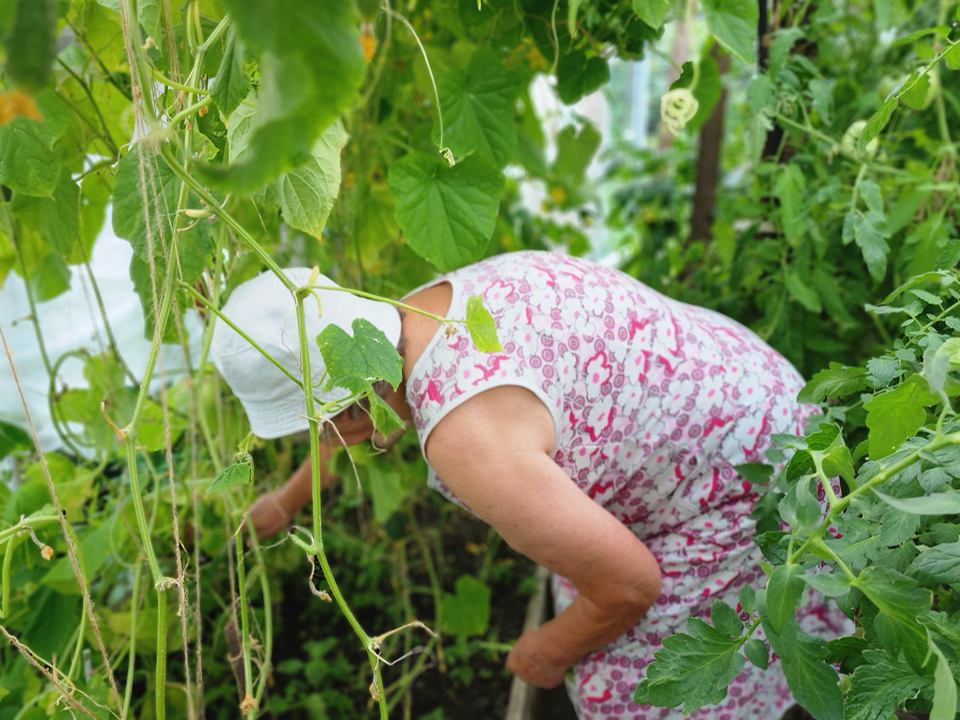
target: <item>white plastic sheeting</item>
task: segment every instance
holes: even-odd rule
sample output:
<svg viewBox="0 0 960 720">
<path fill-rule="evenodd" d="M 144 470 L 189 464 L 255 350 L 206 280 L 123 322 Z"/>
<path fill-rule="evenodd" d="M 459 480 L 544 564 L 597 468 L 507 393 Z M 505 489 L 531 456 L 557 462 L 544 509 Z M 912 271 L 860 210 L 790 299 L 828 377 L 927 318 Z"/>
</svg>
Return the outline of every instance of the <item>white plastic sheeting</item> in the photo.
<svg viewBox="0 0 960 720">
<path fill-rule="evenodd" d="M 138 378 L 142 375 L 151 344 L 143 338 L 144 326 L 141 305 L 129 276 L 129 264 L 133 253 L 130 244 L 114 235 L 108 207 L 106 221 L 93 249 L 91 268 L 102 296 L 107 316 L 123 359 Z M 33 324 L 30 320 L 30 309 L 23 280 L 11 271 L 0 291 L 0 324 L 13 355 L 13 360 L 32 420 L 44 451 L 59 449 L 63 445 L 51 422 L 48 399 L 49 377 L 43 363 Z M 84 347 L 97 354 L 106 344 L 106 333 L 86 269 L 82 266 L 72 266 L 71 288 L 51 301 L 38 304 L 37 311 L 48 355 L 53 363 L 64 352 Z M 27 429 L 26 415 L 7 358 L 0 352 L 0 419 Z M 59 375 L 63 383 L 71 387 L 86 387 L 81 361 L 71 358 L 62 365 Z M 184 366 L 180 345 L 163 346 L 164 372 L 173 375 Z M 198 357 L 200 329 L 195 317 L 188 314 L 185 325 L 192 344 L 191 356 Z"/>
</svg>

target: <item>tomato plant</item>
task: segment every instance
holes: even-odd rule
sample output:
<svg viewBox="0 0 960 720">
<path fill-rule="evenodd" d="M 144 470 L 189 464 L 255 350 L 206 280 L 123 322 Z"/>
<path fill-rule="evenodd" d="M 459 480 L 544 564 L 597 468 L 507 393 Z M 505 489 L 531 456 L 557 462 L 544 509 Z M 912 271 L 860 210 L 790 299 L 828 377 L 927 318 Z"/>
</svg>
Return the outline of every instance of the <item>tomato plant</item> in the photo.
<svg viewBox="0 0 960 720">
<path fill-rule="evenodd" d="M 528 248 L 589 252 L 585 224 L 598 220 L 609 230 L 627 272 L 669 295 L 720 310 L 750 326 L 812 378 L 800 399 L 825 406 L 805 438 L 781 437 L 767 464 L 740 468 L 744 478 L 765 487 L 755 514 L 769 573 L 767 588 L 691 621 L 687 634 L 668 639 L 637 690 L 638 702 L 692 709 L 719 701 L 745 661 L 764 666 L 775 651 L 797 699 L 819 718 L 882 718 L 904 705 L 944 719 L 956 714 L 960 607 L 957 597 L 960 426 L 954 412 L 960 366 L 960 306 L 956 121 L 960 113 L 956 1 L 764 0 L 423 1 L 397 5 L 345 0 L 0 0 L 4 60 L 0 116 L 0 284 L 12 270 L 24 280 L 50 385 L 49 409 L 65 451 L 43 451 L 30 425 L 0 424 L 0 458 L 10 456 L 17 483 L 0 483 L 2 565 L 0 718 L 62 712 L 97 717 L 197 717 L 225 697 L 247 717 L 302 708 L 319 717 L 415 712 L 410 687 L 429 659 L 467 685 L 479 657 L 497 656 L 509 638 L 490 626 L 491 591 L 519 584 L 493 537 L 469 540 L 480 560 L 467 574 L 444 566 L 441 538 L 416 520 L 439 512 L 422 497 L 424 466 L 409 438 L 385 456 L 341 452 L 336 462 L 370 494 L 376 528 L 366 527 L 366 506 L 345 492 L 331 511 L 321 505 L 318 422 L 308 432 L 314 489 L 309 526 L 278 547 L 263 547 L 240 525 L 256 486 L 285 479 L 304 450 L 293 442 L 252 439 L 238 401 L 222 386 L 208 359 L 214 325 L 231 290 L 258 273 L 296 264 L 319 268 L 353 291 L 392 298 L 443 272 L 499 252 Z M 596 182 L 586 175 L 602 136 L 588 121 L 564 128 L 548 143 L 529 88 L 537 75 L 549 76 L 560 102 L 570 105 L 609 83 L 611 62 L 667 55 L 677 77 L 658 104 L 677 140 L 655 151 L 613 141 L 601 153 L 606 173 Z M 150 352 L 145 367 L 131 367 L 111 332 L 89 260 L 109 208 L 113 231 L 133 247 L 130 276 L 141 300 Z M 48 357 L 36 306 L 67 290 L 73 267 L 86 269 L 107 331 L 103 350 Z M 348 346 L 364 341 L 362 327 L 318 340 L 341 385 L 372 403 L 373 422 L 386 434 L 400 422 L 371 389 L 374 379 L 398 383 L 394 355 L 356 361 Z M 337 640 L 313 638 L 295 651 L 275 646 L 278 566 L 299 568 L 299 591 L 339 623 Z M 795 617 L 809 588 L 834 599 L 858 626 L 854 636 L 828 641 L 804 633 Z M 499 341 L 479 301 L 454 323 L 484 349 Z M 574 211 L 581 223 L 565 223 L 520 202 L 524 182 L 545 187 L 549 210 Z M 171 378 L 159 353 L 163 344 L 182 346 L 187 376 Z M 396 597 L 374 569 L 357 569 L 372 557 L 398 565 Z M 669 53 L 666 42 L 702 23 L 703 46 Z M 57 377 L 64 363 L 81 363 L 87 387 L 67 387 Z M 186 314 L 199 316 L 201 338 L 188 338 Z M 354 678 L 349 693 L 314 688 Z M 433 604 L 417 625 L 417 591 Z M 301 301 L 314 290 L 281 278 Z M 301 357 L 309 343 L 298 302 Z M 325 410 L 306 392 L 308 417 Z M 309 361 L 295 382 L 312 387 Z"/>
</svg>

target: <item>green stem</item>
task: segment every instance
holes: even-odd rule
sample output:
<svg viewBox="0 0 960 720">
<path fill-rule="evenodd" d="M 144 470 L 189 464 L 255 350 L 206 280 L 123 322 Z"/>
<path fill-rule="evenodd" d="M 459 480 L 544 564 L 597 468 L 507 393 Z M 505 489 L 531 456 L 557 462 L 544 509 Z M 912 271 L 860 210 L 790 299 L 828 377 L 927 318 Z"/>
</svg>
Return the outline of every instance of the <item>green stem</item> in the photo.
<svg viewBox="0 0 960 720">
<path fill-rule="evenodd" d="M 9 204 L 4 204 L 5 216 L 7 220 L 7 234 L 16 252 L 24 283 L 24 287 L 31 313 L 31 320 L 35 333 L 42 360 L 49 376 L 53 375 L 52 366 L 47 352 L 38 317 L 36 304 L 30 282 L 30 277 L 27 271 L 18 236 L 15 230 L 15 226 Z"/>
<path fill-rule="evenodd" d="M 309 427 L 314 536 L 311 550 L 316 555 L 328 584 L 337 604 L 366 649 L 373 673 L 382 718 L 387 718 L 387 710 L 379 668 L 379 661 L 374 654 L 375 647 L 370 637 L 366 634 L 343 597 L 323 550 L 321 514 L 321 491 L 319 453 L 319 430 L 317 422 L 310 422 Z M 297 290 L 297 299 L 296 312 L 302 370 L 302 388 L 312 388 L 311 368 L 308 338 L 305 325 L 304 298 L 311 290 L 305 287 Z M 304 392 L 306 415 L 314 418 L 314 400 L 312 392 Z"/>
<path fill-rule="evenodd" d="M 852 581 L 856 581 L 857 577 L 835 552 L 824 542 L 822 538 L 818 538 L 812 545 L 823 553 L 830 557 L 837 565 L 848 579 Z"/>
<path fill-rule="evenodd" d="M 139 606 L 139 594 L 142 571 L 142 562 L 137 562 L 131 590 L 130 643 L 128 661 L 128 670 L 124 695 L 122 717 L 128 717 L 132 695 L 133 683 L 136 665 L 136 636 Z"/>
<path fill-rule="evenodd" d="M 808 125 L 803 125 L 779 113 L 774 113 L 774 118 L 781 123 L 795 128 L 831 145 L 841 155 L 849 160 L 870 167 L 873 171 L 908 177 L 914 177 L 909 172 L 896 168 L 871 162 L 865 162 L 863 158 L 842 148 L 840 142 Z"/>
<path fill-rule="evenodd" d="M 218 24 L 198 49 L 198 53 L 206 53 L 223 34 L 229 27 L 230 15 L 225 15 L 219 22 Z"/>
<path fill-rule="evenodd" d="M 182 84 L 175 81 L 167 77 L 161 72 L 155 68 L 151 68 L 152 73 L 154 78 L 163 84 L 185 92 L 201 96 L 205 96 L 209 95 L 209 91 L 203 89 Z"/>
<path fill-rule="evenodd" d="M 447 318 L 407 304 L 405 303 L 355 289 L 336 286 L 310 285 L 308 288 L 312 290 L 322 290 L 338 292 L 343 292 L 378 301 L 387 303 L 430 318 L 442 323 L 449 324 L 459 324 L 466 325 L 467 320 L 458 320 Z"/>
<path fill-rule="evenodd" d="M 0 601 L 0 619 L 5 619 L 9 613 L 10 577 L 12 558 L 16 547 L 19 542 L 19 537 L 15 536 L 8 542 L 4 557 L 2 571 L 2 601 Z"/>
<path fill-rule="evenodd" d="M 303 386 L 301 380 L 295 376 L 285 368 L 239 327 L 222 313 L 212 304 L 192 287 L 182 282 L 179 285 L 181 289 L 188 293 L 196 300 L 201 303 L 211 312 L 236 332 L 254 348 L 290 379 L 302 388 Z"/>
<path fill-rule="evenodd" d="M 241 641 L 245 685 L 244 690 L 245 696 L 242 707 L 245 715 L 253 720 L 256 715 L 256 708 L 251 708 L 248 704 L 253 697 L 252 686 L 252 665 L 250 653 L 249 628 L 246 592 L 246 581 L 242 534 L 238 532 L 235 536 L 235 540 L 237 559 L 237 576 L 239 591 L 239 610 L 242 636 Z"/>
<path fill-rule="evenodd" d="M 160 155 L 175 174 L 193 190 L 228 226 L 232 228 L 263 263 L 267 267 L 276 274 L 283 284 L 292 292 L 296 290 L 295 284 L 290 280 L 273 259 L 226 209 L 218 202 L 214 196 L 210 193 L 178 163 L 173 155 L 169 145 L 165 144 L 160 147 Z"/>
<path fill-rule="evenodd" d="M 170 119 L 168 127 L 175 129 L 178 127 L 181 122 L 198 111 L 210 105 L 212 101 L 212 97 L 208 95 L 201 100 L 185 108 Z"/>
<path fill-rule="evenodd" d="M 157 592 L 157 656 L 155 673 L 156 693 L 156 705 L 155 712 L 156 720 L 165 720 L 166 661 L 167 651 L 167 595 L 163 592 Z"/>
<path fill-rule="evenodd" d="M 960 445 L 960 431 L 932 439 L 927 445 L 912 452 L 899 461 L 883 469 L 872 478 L 845 496 L 836 500 L 817 529 L 801 546 L 796 552 L 789 554 L 787 563 L 794 563 L 805 554 L 814 543 L 821 539 L 836 517 L 847 508 L 854 498 L 861 495 L 885 482 L 920 459 L 920 452 L 932 452 L 949 445 Z"/>
<path fill-rule="evenodd" d="M 438 661 L 440 665 L 441 672 L 445 672 L 446 668 L 442 642 L 442 606 L 442 590 L 433 560 L 431 551 L 427 543 L 423 533 L 415 517 L 415 513 L 412 508 L 409 517 L 416 540 L 421 549 L 421 554 L 426 566 L 435 607 L 434 622 L 434 629 L 436 633 Z"/>
<path fill-rule="evenodd" d="M 133 436 L 128 436 L 126 443 L 128 468 L 135 513 L 143 547 L 152 576 L 155 587 L 159 587 L 164 580 L 150 538 L 150 532 L 144 509 L 141 490 L 139 482 L 137 466 L 137 453 Z"/>
<path fill-rule="evenodd" d="M 135 427 L 149 394 L 149 387 L 153 376 L 153 372 L 172 304 L 175 275 L 172 268 L 169 268 L 165 280 L 159 314 L 154 331 L 154 337 L 149 352 L 146 366 L 143 375 L 137 400 L 133 414 L 124 431 L 133 436 Z"/>
<path fill-rule="evenodd" d="M 44 515 L 35 517 L 25 518 L 16 525 L 0 532 L 0 542 L 3 542 L 12 536 L 16 536 L 29 528 L 35 528 L 48 523 L 58 522 L 59 518 L 55 515 Z"/>
<path fill-rule="evenodd" d="M 255 698 L 259 708 L 266 690 L 267 682 L 272 673 L 273 628 L 272 613 L 272 602 L 268 574 L 261 547 L 255 533 L 251 531 L 249 535 L 259 573 L 264 609 L 264 632 L 265 636 L 264 643 L 264 654 L 260 677 Z"/>
</svg>

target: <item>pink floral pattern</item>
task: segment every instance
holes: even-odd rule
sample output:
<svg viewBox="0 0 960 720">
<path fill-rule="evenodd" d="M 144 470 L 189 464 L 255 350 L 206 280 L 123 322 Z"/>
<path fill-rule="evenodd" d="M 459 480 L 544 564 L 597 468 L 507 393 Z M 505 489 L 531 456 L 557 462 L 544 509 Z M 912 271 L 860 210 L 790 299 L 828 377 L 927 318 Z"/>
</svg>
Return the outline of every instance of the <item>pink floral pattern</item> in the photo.
<svg viewBox="0 0 960 720">
<path fill-rule="evenodd" d="M 804 381 L 786 360 L 743 326 L 715 312 L 670 300 L 616 270 L 571 257 L 548 253 L 526 252 L 497 256 L 441 277 L 453 287 L 450 317 L 464 317 L 468 296 L 480 294 L 496 321 L 504 353 L 484 354 L 463 334 L 447 338 L 440 330 L 417 363 L 407 383 L 407 394 L 422 447 L 436 424 L 453 408 L 484 390 L 503 385 L 523 386 L 538 395 L 553 415 L 556 436 L 554 459 L 581 489 L 631 529 L 657 557 L 663 577 L 663 593 L 644 618 L 621 638 L 577 663 L 571 695 L 584 720 L 683 718 L 681 711 L 633 704 L 633 692 L 664 636 L 684 631 L 688 617 L 708 617 L 711 603 L 719 597 L 735 607 L 742 584 L 761 584 L 760 552 L 752 540 L 754 523 L 749 516 L 756 493 L 733 467 L 744 462 L 764 461 L 771 433 L 799 433 L 811 409 L 794 401 Z M 793 702 L 777 662 L 765 673 L 747 664 L 722 703 L 689 716 L 714 719 L 777 718 Z M 809 631 L 843 630 L 843 617 L 812 607 L 804 623 Z M 556 575 L 552 582 L 557 613 L 577 595 L 571 583 Z M 447 498 L 463 505 L 431 470 L 430 484 Z"/>
</svg>

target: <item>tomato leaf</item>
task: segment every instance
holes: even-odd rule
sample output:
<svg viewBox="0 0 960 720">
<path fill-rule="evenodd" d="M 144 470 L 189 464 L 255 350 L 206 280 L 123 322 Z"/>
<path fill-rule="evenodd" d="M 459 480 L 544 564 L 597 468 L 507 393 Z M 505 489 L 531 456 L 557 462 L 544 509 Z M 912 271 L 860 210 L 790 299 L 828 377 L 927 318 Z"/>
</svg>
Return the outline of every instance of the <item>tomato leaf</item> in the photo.
<svg viewBox="0 0 960 720">
<path fill-rule="evenodd" d="M 838 685 L 839 679 L 835 670 L 824 662 L 827 652 L 826 644 L 822 638 L 811 636 L 800 630 L 795 616 L 791 616 L 779 633 L 773 630 L 768 612 L 769 591 L 757 591 L 758 608 L 763 627 L 772 650 L 779 656 L 789 686 L 797 702 L 807 709 L 819 720 L 844 720 L 843 696 Z"/>
<path fill-rule="evenodd" d="M 862 368 L 836 366 L 816 373 L 802 389 L 797 397 L 798 402 L 805 403 L 821 403 L 827 398 L 841 398 L 862 390 L 867 386 L 867 371 Z"/>
<path fill-rule="evenodd" d="M 687 623 L 687 632 L 665 637 L 662 648 L 655 653 L 655 661 L 647 667 L 646 674 L 635 691 L 634 703 L 673 707 L 683 704 L 683 712 L 688 715 L 703 706 L 720 702 L 727 696 L 727 687 L 743 668 L 745 658 L 737 652 L 741 639 L 728 637 L 699 618 L 690 618 Z"/>
<path fill-rule="evenodd" d="M 743 623 L 735 610 L 721 600 L 717 599 L 712 603 L 710 614 L 711 621 L 717 630 L 726 635 L 733 637 L 739 637 L 743 631 Z"/>
<path fill-rule="evenodd" d="M 517 145 L 517 135 L 513 120 L 519 86 L 516 76 L 506 68 L 494 51 L 488 48 L 480 48 L 474 51 L 465 70 L 451 69 L 438 82 L 438 91 L 443 112 L 444 130 L 444 142 L 457 158 L 472 152 L 481 153 L 499 167 L 504 166 L 512 157 Z M 434 128 L 434 139 L 439 143 L 439 119 Z"/>
<path fill-rule="evenodd" d="M 907 498 L 896 498 L 874 489 L 874 493 L 884 502 L 902 512 L 918 515 L 943 515 L 960 514 L 960 492 L 951 488 L 946 491 L 926 496 Z"/>
<path fill-rule="evenodd" d="M 887 259 L 890 249 L 886 241 L 889 234 L 883 217 L 870 211 L 865 215 L 858 211 L 850 213 L 845 217 L 842 234 L 843 241 L 846 245 L 853 240 L 860 247 L 869 271 L 875 281 L 880 282 L 884 279 L 886 273 Z"/>
<path fill-rule="evenodd" d="M 920 584 L 930 586 L 943 584 L 960 585 L 960 542 L 956 542 L 927 548 L 910 564 L 906 572 Z"/>
<path fill-rule="evenodd" d="M 850 679 L 850 686 L 846 700 L 846 720 L 883 720 L 893 716 L 896 710 L 907 700 L 915 698 L 922 689 L 932 684 L 930 677 L 919 677 L 903 659 L 901 654 L 894 655 L 880 650 L 868 650 L 862 652 L 865 662 L 857 667 Z"/>
<path fill-rule="evenodd" d="M 952 673 L 947 659 L 935 642 L 931 639 L 929 643 L 931 653 L 937 656 L 937 663 L 934 674 L 934 694 L 933 705 L 929 716 L 930 720 L 952 720 L 956 717 L 957 701 L 957 685 Z"/>
<path fill-rule="evenodd" d="M 744 653 L 753 665 L 763 670 L 767 669 L 769 662 L 769 651 L 765 643 L 756 637 L 748 641 L 744 647 Z"/>
<path fill-rule="evenodd" d="M 419 153 L 411 153 L 392 165 L 389 172 L 389 187 L 396 200 L 396 218 L 411 248 L 442 271 L 446 272 L 479 259 L 487 247 L 496 221 L 500 195 L 504 180 L 499 170 L 483 157 L 472 155 L 449 169 L 441 160 Z"/>
<path fill-rule="evenodd" d="M 788 622 L 795 619 L 795 614 L 800 602 L 804 586 L 800 578 L 804 573 L 803 568 L 795 564 L 778 566 L 768 581 L 766 590 L 767 608 L 771 628 L 777 633 L 781 632 Z"/>
<path fill-rule="evenodd" d="M 367 381 L 385 379 L 395 388 L 402 382 L 402 360 L 395 347 L 379 328 L 363 318 L 358 318 L 352 322 L 353 336 L 338 326 L 330 324 L 317 336 L 316 340 L 326 365 L 327 372 L 333 377 L 354 375 Z"/>
<path fill-rule="evenodd" d="M 879 610 L 874 622 L 874 629 L 880 642 L 884 648 L 893 653 L 903 651 L 906 660 L 915 671 L 920 672 L 928 652 L 927 630 L 920 625 L 917 618 L 930 610 L 932 596 L 930 591 L 918 588 L 915 580 L 885 567 L 873 565 L 864 569 L 853 583 Z"/>
<path fill-rule="evenodd" d="M 871 459 L 878 460 L 890 454 L 909 438 L 913 436 L 926 420 L 926 406 L 934 404 L 938 400 L 919 384 L 921 380 L 915 376 L 891 391 L 876 395 L 864 405 L 867 412 L 866 424 L 869 429 L 869 451 Z"/>
<path fill-rule="evenodd" d="M 887 124 L 898 104 L 898 99 L 895 95 L 883 103 L 868 120 L 866 125 L 857 140 L 856 147 L 858 151 L 864 152 L 868 143 L 877 137 Z"/>
</svg>

